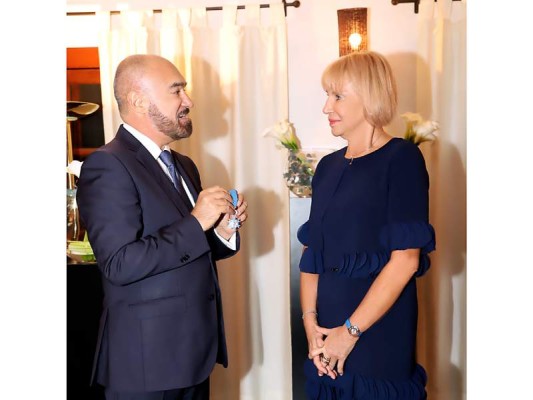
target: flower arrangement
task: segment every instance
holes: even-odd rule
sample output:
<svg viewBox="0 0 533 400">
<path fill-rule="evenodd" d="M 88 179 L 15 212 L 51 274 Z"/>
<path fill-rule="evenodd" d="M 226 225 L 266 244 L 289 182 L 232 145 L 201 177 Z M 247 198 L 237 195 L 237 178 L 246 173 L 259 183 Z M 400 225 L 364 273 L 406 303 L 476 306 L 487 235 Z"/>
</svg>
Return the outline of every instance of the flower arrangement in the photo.
<svg viewBox="0 0 533 400">
<path fill-rule="evenodd" d="M 283 175 L 287 185 L 292 192 L 301 197 L 307 197 L 311 195 L 311 183 L 314 172 L 311 154 L 307 154 L 301 149 L 299 141 L 295 134 L 294 126 L 286 119 L 277 122 L 273 127 L 267 128 L 263 134 L 264 137 L 271 137 L 277 140 L 276 146 L 281 149 L 284 148 L 288 150 L 288 159 L 287 170 Z"/>
<path fill-rule="evenodd" d="M 411 112 L 407 112 L 400 115 L 406 123 L 406 131 L 404 135 L 404 139 L 412 142 L 418 146 L 423 142 L 436 140 L 438 136 L 439 125 L 436 121 L 424 120 L 420 114 Z"/>
</svg>

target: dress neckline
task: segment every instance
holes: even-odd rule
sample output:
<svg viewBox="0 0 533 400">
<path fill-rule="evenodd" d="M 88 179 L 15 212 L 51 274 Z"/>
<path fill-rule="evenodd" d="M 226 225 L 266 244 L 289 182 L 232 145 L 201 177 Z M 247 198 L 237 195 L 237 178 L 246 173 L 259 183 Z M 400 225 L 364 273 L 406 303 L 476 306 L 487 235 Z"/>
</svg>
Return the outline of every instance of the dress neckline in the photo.
<svg viewBox="0 0 533 400">
<path fill-rule="evenodd" d="M 350 164 L 354 161 L 364 159 L 369 157 L 379 152 L 389 146 L 390 143 L 397 140 L 401 140 L 402 139 L 396 137 L 392 137 L 380 147 L 373 151 L 367 154 L 358 157 L 348 158 L 345 156 L 347 148 L 347 146 L 344 147 L 342 153 L 342 158 Z"/>
</svg>

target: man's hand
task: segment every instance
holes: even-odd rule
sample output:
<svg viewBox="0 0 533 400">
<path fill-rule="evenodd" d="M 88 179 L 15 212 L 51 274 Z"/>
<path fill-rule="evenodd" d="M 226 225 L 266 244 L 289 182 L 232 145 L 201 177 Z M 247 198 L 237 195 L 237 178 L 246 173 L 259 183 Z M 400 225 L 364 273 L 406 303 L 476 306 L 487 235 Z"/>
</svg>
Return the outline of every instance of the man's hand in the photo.
<svg viewBox="0 0 533 400">
<path fill-rule="evenodd" d="M 232 199 L 229 193 L 219 186 L 213 186 L 215 187 L 208 188 L 200 192 L 194 208 L 191 213 L 199 222 L 203 230 L 206 231 L 215 225 L 221 218 L 223 214 L 228 215 L 234 212 L 232 203 Z"/>
<path fill-rule="evenodd" d="M 226 213 L 216 224 L 215 222 L 215 228 L 218 234 L 227 240 L 235 233 L 237 229 L 233 229 L 229 227 L 229 218 L 236 217 L 240 222 L 241 228 L 243 224 L 247 218 L 247 214 L 246 212 L 248 205 L 241 193 L 238 193 L 238 200 L 236 209 L 231 211 L 230 213 Z"/>
</svg>

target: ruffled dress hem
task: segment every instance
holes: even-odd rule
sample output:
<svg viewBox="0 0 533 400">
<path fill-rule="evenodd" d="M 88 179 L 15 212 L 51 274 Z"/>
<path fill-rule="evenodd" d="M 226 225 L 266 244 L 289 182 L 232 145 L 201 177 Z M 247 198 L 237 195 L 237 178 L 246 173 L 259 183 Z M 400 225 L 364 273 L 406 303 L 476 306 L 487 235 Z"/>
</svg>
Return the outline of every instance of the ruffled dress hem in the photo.
<svg viewBox="0 0 533 400">
<path fill-rule="evenodd" d="M 305 361 L 304 371 L 307 378 L 305 388 L 307 396 L 309 400 L 378 400 L 386 399 L 391 400 L 423 400 L 427 399 L 427 394 L 425 388 L 427 381 L 427 373 L 421 365 L 417 364 L 410 379 L 405 381 L 396 381 L 381 379 L 376 379 L 363 376 L 359 374 L 353 374 L 346 372 L 334 380 L 327 376 L 318 377 L 316 368 L 310 359 Z"/>
</svg>

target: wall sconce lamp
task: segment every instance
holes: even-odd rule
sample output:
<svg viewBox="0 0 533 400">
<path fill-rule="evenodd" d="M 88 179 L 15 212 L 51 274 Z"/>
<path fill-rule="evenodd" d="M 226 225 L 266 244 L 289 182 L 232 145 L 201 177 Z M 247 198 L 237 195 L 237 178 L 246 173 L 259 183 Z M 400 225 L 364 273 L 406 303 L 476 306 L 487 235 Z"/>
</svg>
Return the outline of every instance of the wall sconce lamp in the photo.
<svg viewBox="0 0 533 400">
<path fill-rule="evenodd" d="M 338 17 L 339 45 L 339 55 L 343 56 L 350 53 L 358 51 L 364 51 L 368 49 L 367 22 L 367 8 L 352 8 L 350 9 L 342 9 L 337 11 Z"/>
</svg>

